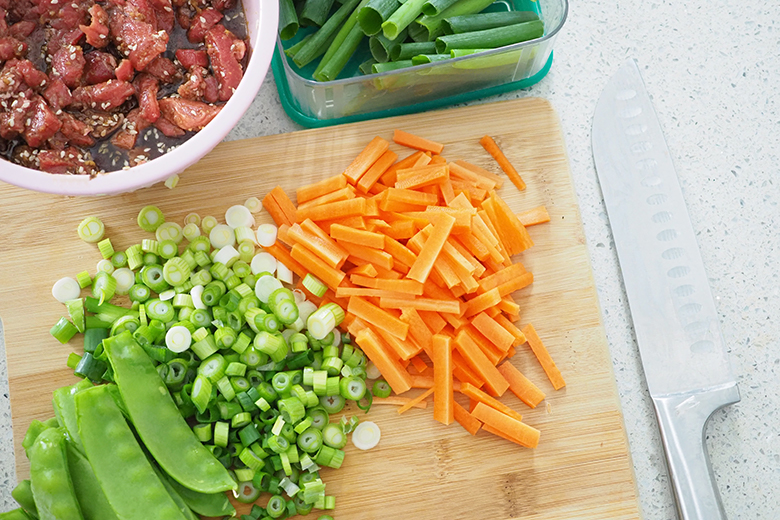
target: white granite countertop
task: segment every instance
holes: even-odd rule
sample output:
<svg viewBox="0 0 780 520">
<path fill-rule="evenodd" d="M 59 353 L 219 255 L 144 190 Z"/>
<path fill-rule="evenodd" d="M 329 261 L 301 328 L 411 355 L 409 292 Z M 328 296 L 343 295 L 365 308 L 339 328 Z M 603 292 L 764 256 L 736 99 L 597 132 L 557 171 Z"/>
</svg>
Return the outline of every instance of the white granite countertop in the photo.
<svg viewBox="0 0 780 520">
<path fill-rule="evenodd" d="M 777 519 L 780 514 L 780 345 L 780 80 L 780 9 L 775 1 L 714 2 L 710 0 L 604 0 L 597 2 L 575 0 L 557 41 L 552 69 L 542 82 L 526 90 L 481 101 L 533 96 L 548 98 L 560 115 L 594 272 L 635 468 L 641 506 L 645 520 L 663 520 L 677 518 L 653 413 L 641 369 L 614 248 L 591 153 L 591 117 L 602 86 L 627 58 L 636 57 L 650 92 L 679 175 L 719 311 L 723 336 L 731 351 L 731 360 L 743 401 L 714 414 L 706 431 L 707 444 L 728 519 Z M 238 139 L 300 130 L 283 112 L 270 72 L 257 100 L 228 139 Z M 0 357 L 0 511 L 12 508 L 10 491 L 15 483 L 5 356 Z"/>
</svg>

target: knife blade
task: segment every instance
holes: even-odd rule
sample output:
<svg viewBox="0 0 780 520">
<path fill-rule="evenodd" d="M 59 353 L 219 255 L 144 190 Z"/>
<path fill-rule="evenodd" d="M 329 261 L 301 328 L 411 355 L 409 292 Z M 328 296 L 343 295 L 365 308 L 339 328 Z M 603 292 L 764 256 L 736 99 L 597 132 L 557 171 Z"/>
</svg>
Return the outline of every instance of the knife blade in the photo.
<svg viewBox="0 0 780 520">
<path fill-rule="evenodd" d="M 607 83 L 598 101 L 593 119 L 592 134 L 593 155 L 614 239 L 644 373 L 657 418 L 679 514 L 684 520 L 714 520 L 726 518 L 711 468 L 704 438 L 706 423 L 715 410 L 740 400 L 737 384 L 732 374 L 707 276 L 676 172 L 657 117 L 635 60 L 627 61 Z"/>
</svg>

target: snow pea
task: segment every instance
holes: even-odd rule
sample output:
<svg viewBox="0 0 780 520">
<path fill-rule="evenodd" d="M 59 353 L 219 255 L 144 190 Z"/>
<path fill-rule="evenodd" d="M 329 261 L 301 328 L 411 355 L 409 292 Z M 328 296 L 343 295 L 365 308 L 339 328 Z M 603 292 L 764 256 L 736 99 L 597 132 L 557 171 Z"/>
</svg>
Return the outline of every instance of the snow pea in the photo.
<svg viewBox="0 0 780 520">
<path fill-rule="evenodd" d="M 46 421 L 42 422 L 38 420 L 32 420 L 27 430 L 24 438 L 22 441 L 22 446 L 28 458 L 29 458 L 29 451 L 40 433 L 49 428 L 55 428 L 59 426 L 56 418 L 51 418 Z"/>
<path fill-rule="evenodd" d="M 66 441 L 65 434 L 59 428 L 49 428 L 40 433 L 29 451 L 31 488 L 40 520 L 84 520 L 80 507 L 77 500 L 69 472 L 65 445 Z"/>
<path fill-rule="evenodd" d="M 217 493 L 235 489 L 237 485 L 225 468 L 199 440 L 183 418 L 152 361 L 128 331 L 102 341 L 114 371 L 114 377 L 131 420 L 143 443 L 163 470 L 183 486 L 202 493 Z"/>
<path fill-rule="evenodd" d="M 32 517 L 25 512 L 22 508 L 18 508 L 4 513 L 0 513 L 0 520 L 30 520 Z"/>
<path fill-rule="evenodd" d="M 59 388 L 54 391 L 52 400 L 55 416 L 58 421 L 64 428 L 71 442 L 74 443 L 81 451 L 81 443 L 77 428 L 74 402 L 72 397 L 79 391 L 91 387 L 92 383 L 87 380 L 83 380 L 73 385 Z"/>
<path fill-rule="evenodd" d="M 37 508 L 36 508 L 32 492 L 30 480 L 22 480 L 11 492 L 12 497 L 25 511 L 29 515 L 35 518 L 38 518 Z"/>
<path fill-rule="evenodd" d="M 234 507 L 230 502 L 226 493 L 203 494 L 186 488 L 171 478 L 167 476 L 166 477 L 171 485 L 194 512 L 206 517 L 212 517 L 235 516 L 236 512 Z"/>
<path fill-rule="evenodd" d="M 93 469 L 97 480 L 118 517 L 124 520 L 186 520 L 158 478 L 106 385 L 101 385 L 79 392 L 74 396 L 79 432 L 86 455 Z"/>
<path fill-rule="evenodd" d="M 67 442 L 66 449 L 68 460 L 68 465 L 76 496 L 82 509 L 82 513 L 86 520 L 118 520 L 116 513 L 109 503 L 97 479 L 90 463 L 73 443 Z M 73 412 L 75 421 L 75 403 L 73 403 Z"/>
</svg>

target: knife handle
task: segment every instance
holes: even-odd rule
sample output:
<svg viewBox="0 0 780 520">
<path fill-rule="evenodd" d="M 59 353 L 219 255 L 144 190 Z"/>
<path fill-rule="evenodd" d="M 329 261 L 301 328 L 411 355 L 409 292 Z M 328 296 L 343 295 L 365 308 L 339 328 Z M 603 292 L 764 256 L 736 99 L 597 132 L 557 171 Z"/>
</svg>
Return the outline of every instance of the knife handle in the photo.
<svg viewBox="0 0 780 520">
<path fill-rule="evenodd" d="M 727 385 L 705 390 L 657 397 L 653 399 L 674 492 L 679 515 L 682 520 L 726 520 L 717 486 L 712 471 L 704 437 L 704 430 L 712 413 L 724 406 L 738 402 L 740 398 L 736 382 Z"/>
</svg>

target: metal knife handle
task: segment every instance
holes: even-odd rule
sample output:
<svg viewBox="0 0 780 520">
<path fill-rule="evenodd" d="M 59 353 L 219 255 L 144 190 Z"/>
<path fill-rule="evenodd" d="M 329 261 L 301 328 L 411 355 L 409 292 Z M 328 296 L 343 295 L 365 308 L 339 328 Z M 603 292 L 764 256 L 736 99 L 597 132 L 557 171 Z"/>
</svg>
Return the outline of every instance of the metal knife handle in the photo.
<svg viewBox="0 0 780 520">
<path fill-rule="evenodd" d="M 704 438 L 704 430 L 712 413 L 724 406 L 738 402 L 740 398 L 738 389 L 735 383 L 705 390 L 662 396 L 653 398 L 654 403 L 680 518 L 684 520 L 726 520 L 720 497 L 713 474 Z"/>
</svg>

